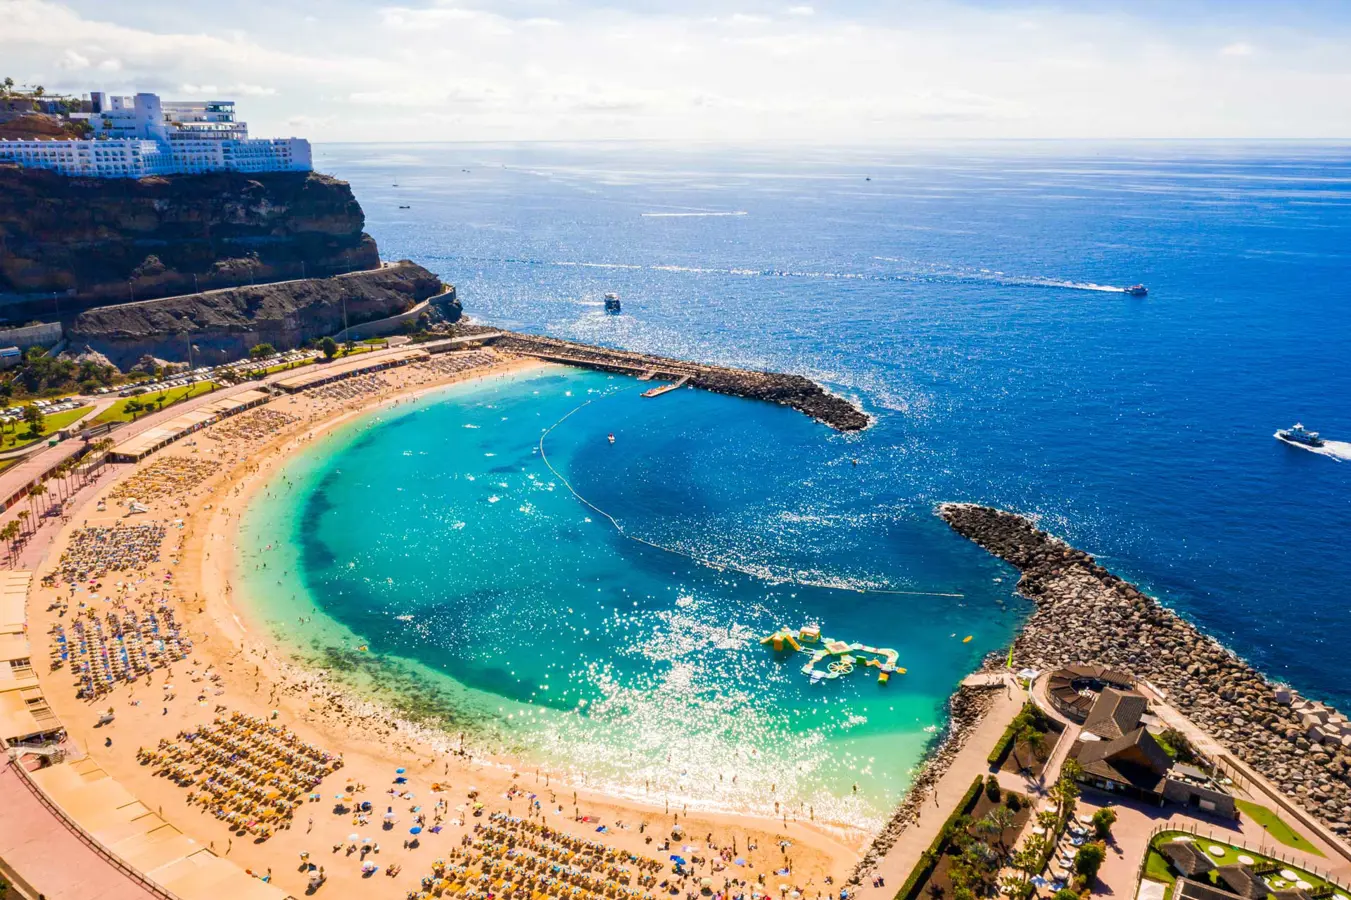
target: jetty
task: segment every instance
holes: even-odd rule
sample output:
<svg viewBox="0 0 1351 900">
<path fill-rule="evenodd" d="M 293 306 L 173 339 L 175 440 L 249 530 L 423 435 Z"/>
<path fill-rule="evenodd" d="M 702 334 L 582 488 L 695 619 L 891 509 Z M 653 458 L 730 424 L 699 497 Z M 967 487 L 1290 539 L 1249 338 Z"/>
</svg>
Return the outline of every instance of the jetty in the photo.
<svg viewBox="0 0 1351 900">
<path fill-rule="evenodd" d="M 493 347 L 505 352 L 561 364 L 627 375 L 642 380 L 666 380 L 674 383 L 652 396 L 686 385 L 718 393 L 775 403 L 795 409 L 838 431 L 845 432 L 861 430 L 871 424 L 871 418 L 849 400 L 834 394 L 804 376 L 705 364 L 586 344 L 554 338 L 508 331 L 496 333 L 492 340 Z M 466 336 L 497 330 L 461 323 L 455 329 L 457 335 Z"/>
<path fill-rule="evenodd" d="M 683 375 L 674 382 L 662 385 L 643 392 L 641 396 L 645 398 L 654 398 L 678 389 L 688 383 L 691 376 L 687 375 Z"/>
</svg>

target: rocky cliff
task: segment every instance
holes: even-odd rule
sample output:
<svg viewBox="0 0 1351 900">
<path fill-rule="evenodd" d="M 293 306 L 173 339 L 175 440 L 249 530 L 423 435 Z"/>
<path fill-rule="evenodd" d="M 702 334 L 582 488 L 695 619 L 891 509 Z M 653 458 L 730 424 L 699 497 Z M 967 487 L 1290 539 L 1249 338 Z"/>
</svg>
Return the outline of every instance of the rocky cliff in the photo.
<svg viewBox="0 0 1351 900">
<path fill-rule="evenodd" d="M 189 340 L 196 348 L 193 360 L 211 364 L 242 358 L 256 344 L 269 343 L 281 350 L 293 348 L 312 338 L 335 334 L 343 329 L 345 304 L 347 320 L 353 326 L 401 313 L 429 297 L 440 315 L 453 322 L 460 317 L 460 307 L 453 288 L 443 285 L 437 276 L 413 262 L 405 261 L 380 268 L 338 276 L 242 287 L 90 309 L 76 316 L 66 330 L 71 350 L 93 349 L 124 369 L 146 354 L 171 361 L 187 361 Z"/>
<path fill-rule="evenodd" d="M 57 315 L 67 319 L 79 310 L 103 304 L 374 268 L 380 264 L 375 242 L 363 232 L 364 214 L 347 183 L 318 173 L 217 173 L 137 179 L 72 178 L 45 171 L 0 165 L 0 318 L 14 320 Z"/>
</svg>

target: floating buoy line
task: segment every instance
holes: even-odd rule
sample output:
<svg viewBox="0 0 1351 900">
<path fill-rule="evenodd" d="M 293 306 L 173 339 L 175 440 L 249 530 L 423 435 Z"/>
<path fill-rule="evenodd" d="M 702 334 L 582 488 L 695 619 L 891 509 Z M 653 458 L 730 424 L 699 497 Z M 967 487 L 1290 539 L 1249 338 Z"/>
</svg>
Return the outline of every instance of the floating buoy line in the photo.
<svg viewBox="0 0 1351 900">
<path fill-rule="evenodd" d="M 684 557 L 701 565 L 720 571 L 731 570 L 757 579 L 779 584 L 790 584 L 823 589 L 877 594 L 955 598 L 963 598 L 965 594 L 952 592 L 920 591 L 877 588 L 852 588 L 828 583 L 797 578 L 768 575 L 734 563 L 716 562 L 677 547 L 666 546 L 628 532 L 614 516 L 599 507 L 576 490 L 567 478 L 549 461 L 545 447 L 545 440 L 558 426 L 600 397 L 587 400 L 568 412 L 542 432 L 538 445 L 540 457 L 549 470 L 579 502 L 608 521 L 622 537 L 660 551 Z M 611 397 L 619 391 L 604 396 Z"/>
</svg>

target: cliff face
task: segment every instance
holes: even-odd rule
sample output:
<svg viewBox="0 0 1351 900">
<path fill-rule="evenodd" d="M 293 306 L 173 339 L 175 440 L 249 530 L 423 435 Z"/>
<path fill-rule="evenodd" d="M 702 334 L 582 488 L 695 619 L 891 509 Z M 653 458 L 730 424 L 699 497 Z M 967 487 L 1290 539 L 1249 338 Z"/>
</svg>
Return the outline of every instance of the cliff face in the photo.
<svg viewBox="0 0 1351 900">
<path fill-rule="evenodd" d="M 375 242 L 363 232 L 364 214 L 346 182 L 316 173 L 218 173 L 138 179 L 72 178 L 45 171 L 0 165 L 0 318 L 15 319 L 58 313 L 64 317 L 91 306 L 295 278 L 324 276 L 376 267 L 380 262 Z"/>
<path fill-rule="evenodd" d="M 241 358 L 258 343 L 269 343 L 280 349 L 291 349 L 312 338 L 336 334 L 343 329 L 344 301 L 348 322 L 354 326 L 396 315 L 431 297 L 439 314 L 452 321 L 459 319 L 460 307 L 453 288 L 445 287 L 437 276 L 412 262 L 406 261 L 381 268 L 339 276 L 243 287 L 95 308 L 79 314 L 67 328 L 67 338 L 73 351 L 89 346 L 123 369 L 146 354 L 173 361 L 187 361 L 189 340 L 196 348 L 193 359 L 206 365 Z"/>
</svg>

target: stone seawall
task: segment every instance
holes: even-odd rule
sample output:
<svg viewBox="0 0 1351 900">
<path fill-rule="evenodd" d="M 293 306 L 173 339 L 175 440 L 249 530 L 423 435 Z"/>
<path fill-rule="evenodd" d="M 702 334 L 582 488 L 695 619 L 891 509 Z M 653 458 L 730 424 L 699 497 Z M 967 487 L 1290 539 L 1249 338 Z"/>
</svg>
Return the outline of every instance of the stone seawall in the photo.
<svg viewBox="0 0 1351 900">
<path fill-rule="evenodd" d="M 1343 718 L 1325 705 L 1301 700 L 1286 687 L 1274 684 L 1228 649 L 1138 589 L 1097 564 L 1092 556 L 1041 530 L 1022 515 L 970 504 L 943 504 L 937 512 L 954 530 L 1022 571 L 1017 589 L 1037 606 L 1013 646 L 1014 666 L 1047 669 L 1078 663 L 1100 664 L 1125 670 L 1165 691 L 1169 702 L 1231 752 L 1340 835 L 1351 831 L 1351 734 L 1341 735 Z"/>
<path fill-rule="evenodd" d="M 568 364 L 633 375 L 652 373 L 654 378 L 673 380 L 688 375 L 690 385 L 714 392 L 777 403 L 796 409 L 839 431 L 859 431 L 870 424 L 870 418 L 848 400 L 831 393 L 804 376 L 714 366 L 532 335 L 510 333 L 495 344 L 502 350 Z"/>
</svg>

